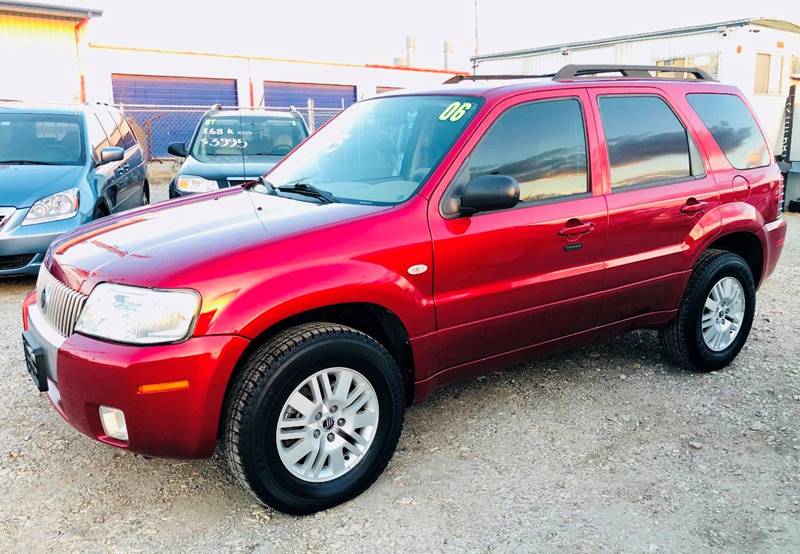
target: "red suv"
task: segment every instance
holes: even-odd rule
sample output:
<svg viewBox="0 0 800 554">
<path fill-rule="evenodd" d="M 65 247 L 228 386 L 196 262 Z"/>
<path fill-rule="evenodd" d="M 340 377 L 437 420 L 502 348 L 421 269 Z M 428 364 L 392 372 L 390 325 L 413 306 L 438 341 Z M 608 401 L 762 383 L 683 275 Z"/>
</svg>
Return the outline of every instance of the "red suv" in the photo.
<svg viewBox="0 0 800 554">
<path fill-rule="evenodd" d="M 154 456 L 208 457 L 220 438 L 234 474 L 258 499 L 284 512 L 308 513 L 341 503 L 364 491 L 386 467 L 398 442 L 406 406 L 448 383 L 553 350 L 640 328 L 658 329 L 669 358 L 695 371 L 717 370 L 733 361 L 750 332 L 758 285 L 773 271 L 784 243 L 781 173 L 741 92 L 694 69 L 621 66 L 567 66 L 555 75 L 530 78 L 461 77 L 431 91 L 387 94 L 355 104 L 317 132 L 258 182 L 140 209 L 87 225 L 52 244 L 23 312 L 26 362 L 35 382 L 71 426 L 104 443 Z"/>
</svg>

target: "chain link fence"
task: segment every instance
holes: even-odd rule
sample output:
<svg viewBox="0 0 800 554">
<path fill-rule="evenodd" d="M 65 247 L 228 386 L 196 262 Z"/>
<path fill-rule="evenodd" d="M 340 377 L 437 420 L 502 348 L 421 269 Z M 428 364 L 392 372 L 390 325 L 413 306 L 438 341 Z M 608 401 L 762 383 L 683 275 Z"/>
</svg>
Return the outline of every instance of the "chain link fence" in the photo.
<svg viewBox="0 0 800 554">
<path fill-rule="evenodd" d="M 189 142 L 201 118 L 212 106 L 157 105 L 117 104 L 116 106 L 124 113 L 139 141 L 148 161 L 160 160 L 170 157 L 167 151 L 169 144 L 176 142 Z M 343 110 L 339 108 L 315 108 L 313 100 L 309 100 L 306 106 L 299 107 L 283 106 L 260 108 L 238 107 L 232 106 L 223 108 L 248 110 L 257 113 L 267 111 L 289 112 L 295 110 L 302 116 L 311 132 Z"/>
</svg>

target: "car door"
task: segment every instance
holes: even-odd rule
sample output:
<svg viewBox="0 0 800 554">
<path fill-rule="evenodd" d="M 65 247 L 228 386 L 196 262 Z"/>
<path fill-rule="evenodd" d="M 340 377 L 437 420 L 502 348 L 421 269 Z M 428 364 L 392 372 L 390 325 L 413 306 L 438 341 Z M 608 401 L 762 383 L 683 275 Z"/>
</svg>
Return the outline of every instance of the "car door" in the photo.
<svg viewBox="0 0 800 554">
<path fill-rule="evenodd" d="M 720 224 L 718 188 L 704 161 L 706 157 L 698 149 L 699 142 L 690 127 L 661 90 L 647 87 L 590 88 L 598 133 L 604 146 L 599 153 L 605 181 L 609 221 L 606 284 L 611 293 L 598 323 L 605 324 L 677 307 L 686 277 L 692 263 L 692 244 L 695 237 L 718 229 Z"/>
<path fill-rule="evenodd" d="M 115 187 L 116 169 L 121 162 L 102 163 L 100 155 L 102 149 L 110 145 L 109 140 L 94 110 L 89 108 L 84 112 L 87 129 L 87 133 L 95 167 L 93 173 L 93 186 L 97 195 L 95 202 L 95 217 L 110 210 L 114 202 L 116 192 Z"/>
<path fill-rule="evenodd" d="M 119 212 L 133 207 L 133 201 L 135 197 L 135 185 L 132 181 L 130 167 L 127 154 L 119 162 L 113 162 L 113 173 L 109 178 L 108 186 L 112 205 L 110 207 L 112 213 Z M 109 140 L 108 146 L 125 148 L 123 137 L 118 125 L 119 121 L 107 106 L 100 105 L 96 109 L 97 116 L 102 125 Z"/>
<path fill-rule="evenodd" d="M 120 131 L 125 152 L 124 163 L 128 164 L 128 177 L 131 188 L 131 194 L 127 196 L 130 205 L 126 205 L 126 209 L 141 206 L 144 198 L 144 190 L 146 178 L 146 166 L 143 152 L 127 120 L 121 111 L 115 110 L 119 123 L 118 127 Z"/>
<path fill-rule="evenodd" d="M 432 199 L 429 215 L 434 257 L 434 297 L 436 305 L 439 365 L 442 369 L 524 348 L 593 327 L 598 306 L 592 296 L 603 289 L 603 271 L 606 243 L 606 206 L 601 190 L 594 190 L 588 151 L 592 148 L 591 133 L 587 133 L 586 95 L 582 88 L 564 91 L 520 95 L 496 107 L 474 135 L 456 162 L 457 172 L 439 201 Z M 484 174 L 510 175 L 520 181 L 521 201 L 515 208 L 462 216 L 449 207 L 469 180 Z"/>
</svg>

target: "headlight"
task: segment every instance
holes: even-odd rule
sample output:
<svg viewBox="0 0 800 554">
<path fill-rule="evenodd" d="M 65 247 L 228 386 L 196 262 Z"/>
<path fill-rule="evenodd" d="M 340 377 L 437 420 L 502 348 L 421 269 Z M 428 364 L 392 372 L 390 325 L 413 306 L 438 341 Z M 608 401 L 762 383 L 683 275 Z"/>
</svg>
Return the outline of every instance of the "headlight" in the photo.
<svg viewBox="0 0 800 554">
<path fill-rule="evenodd" d="M 218 190 L 219 187 L 216 181 L 211 180 L 196 176 L 188 175 L 182 175 L 177 178 L 176 188 L 182 192 L 196 193 L 207 192 Z"/>
<path fill-rule="evenodd" d="M 77 188 L 67 190 L 37 200 L 31 207 L 21 225 L 29 225 L 61 220 L 71 218 L 77 214 L 79 207 L 79 193 Z"/>
<path fill-rule="evenodd" d="M 74 330 L 84 334 L 119 342 L 135 344 L 150 344 L 176 342 L 187 338 L 192 331 L 200 306 L 200 297 L 197 292 L 189 290 L 158 290 L 107 283 L 101 283 L 94 288 L 89 297 Z"/>
</svg>

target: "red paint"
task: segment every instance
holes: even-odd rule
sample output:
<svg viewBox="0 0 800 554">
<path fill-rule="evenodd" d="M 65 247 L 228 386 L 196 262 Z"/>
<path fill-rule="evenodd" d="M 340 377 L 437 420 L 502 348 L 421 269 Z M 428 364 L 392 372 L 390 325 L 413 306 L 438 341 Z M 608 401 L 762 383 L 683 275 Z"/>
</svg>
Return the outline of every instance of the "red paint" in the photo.
<svg viewBox="0 0 800 554">
<path fill-rule="evenodd" d="M 52 274 L 86 295 L 103 280 L 157 288 L 193 288 L 204 299 L 193 337 L 181 344 L 141 347 L 117 345 L 77 335 L 68 338 L 59 351 L 59 411 L 79 430 L 104 442 L 148 454 L 183 457 L 211 455 L 217 437 L 222 406 L 231 375 L 248 345 L 284 320 L 318 308 L 345 303 L 371 303 L 394 313 L 406 329 L 413 354 L 416 401 L 446 383 L 525 359 L 536 353 L 572 346 L 639 327 L 664 325 L 674 317 L 694 262 L 712 242 L 732 232 L 752 233 L 763 244 L 763 278 L 773 271 L 785 239 L 785 222 L 774 219 L 781 182 L 777 165 L 743 171 L 733 169 L 685 99 L 686 92 L 723 92 L 740 95 L 737 89 L 712 83 L 589 80 L 580 82 L 512 83 L 503 87 L 476 84 L 457 87 L 460 94 L 482 95 L 484 104 L 417 195 L 395 207 L 305 203 L 233 188 L 156 205 L 87 225 L 55 242 L 45 261 Z M 442 217 L 439 208 L 443 193 L 474 145 L 501 113 L 518 103 L 566 96 L 578 98 L 583 105 L 590 161 L 591 191 L 582 197 L 453 219 Z M 706 176 L 680 183 L 612 192 L 597 94 L 656 94 L 668 102 L 691 134 L 706 164 Z M 131 441 L 123 444 L 103 436 L 96 408 L 103 403 L 126 412 Z M 139 385 L 189 380 L 190 388 L 147 395 L 137 395 Z M 423 264 L 430 270 L 410 276 L 408 267 Z M 27 326 L 27 308 L 34 299 L 29 296 L 22 311 Z M 563 249 L 579 239 L 581 249 Z M 452 86 L 431 93 L 452 94 Z"/>
</svg>

